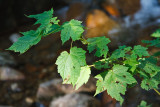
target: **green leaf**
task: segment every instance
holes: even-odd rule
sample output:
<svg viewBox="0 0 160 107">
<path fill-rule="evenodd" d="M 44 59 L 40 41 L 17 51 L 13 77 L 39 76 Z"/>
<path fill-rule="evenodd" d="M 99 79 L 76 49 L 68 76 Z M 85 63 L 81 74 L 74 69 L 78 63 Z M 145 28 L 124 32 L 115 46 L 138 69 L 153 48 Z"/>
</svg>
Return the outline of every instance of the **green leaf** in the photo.
<svg viewBox="0 0 160 107">
<path fill-rule="evenodd" d="M 73 86 L 75 85 L 77 81 L 79 76 L 80 76 L 81 67 L 86 65 L 86 63 L 85 58 L 86 60 L 85 54 L 86 52 L 81 48 L 74 47 L 70 49 L 70 55 L 69 53 L 65 51 L 61 53 L 61 54 L 58 58 L 56 62 L 56 65 L 58 65 L 58 73 L 60 73 L 60 74 L 63 79 L 64 83 L 69 83 L 73 84 Z"/>
<path fill-rule="evenodd" d="M 97 75 L 96 78 L 98 79 L 97 83 L 97 87 L 96 94 L 98 94 L 100 92 L 105 91 L 103 90 L 107 89 L 108 94 L 112 96 L 111 97 L 115 98 L 116 100 L 120 101 L 121 105 L 123 101 L 123 99 L 121 95 L 122 94 L 124 95 L 126 90 L 127 84 L 137 83 L 136 82 L 136 81 L 133 77 L 129 72 L 126 71 L 128 71 L 128 67 L 127 67 L 120 65 L 114 65 L 113 68 L 113 70 L 108 71 L 102 74 Z"/>
<path fill-rule="evenodd" d="M 61 26 L 57 25 L 58 24 L 54 24 L 50 27 L 51 29 L 51 30 L 47 32 L 43 32 L 43 34 L 42 34 L 44 37 L 48 35 L 53 34 L 57 32 L 61 31 Z"/>
<path fill-rule="evenodd" d="M 48 33 L 51 29 L 52 23 L 54 24 L 58 24 L 59 20 L 57 20 L 57 17 L 53 17 L 53 9 L 49 10 L 51 11 L 46 11 L 40 14 L 32 15 L 27 16 L 27 17 L 32 18 L 34 18 L 38 20 L 35 22 L 35 26 L 37 24 L 41 24 L 39 28 L 37 29 L 42 30 L 43 28 L 44 32 L 44 33 Z"/>
<path fill-rule="evenodd" d="M 156 57 L 159 56 L 160 56 L 160 51 L 157 52 L 152 55 Z"/>
<path fill-rule="evenodd" d="M 149 75 L 145 72 L 140 70 L 137 72 L 139 73 L 141 78 L 149 79 Z"/>
<path fill-rule="evenodd" d="M 66 22 L 62 25 L 61 38 L 63 44 L 71 38 L 69 37 L 71 37 L 73 41 L 78 40 L 79 40 L 82 35 L 83 31 L 84 33 L 83 26 L 80 24 L 83 22 L 76 20 L 72 19 L 71 21 L 67 22 Z"/>
<path fill-rule="evenodd" d="M 141 87 L 146 90 L 147 90 L 154 89 L 152 88 L 158 89 L 158 84 L 160 83 L 156 80 L 152 78 L 150 79 L 143 79 L 141 83 Z"/>
<path fill-rule="evenodd" d="M 143 101 L 141 101 L 140 105 L 137 106 L 140 107 L 151 107 L 151 105 L 147 105 L 147 102 Z"/>
<path fill-rule="evenodd" d="M 158 39 L 150 40 L 142 40 L 143 43 L 147 43 L 149 47 L 150 46 L 154 46 L 160 48 L 160 38 L 156 38 Z"/>
<path fill-rule="evenodd" d="M 128 70 L 132 71 L 132 73 L 135 71 L 139 63 L 135 58 L 131 57 L 126 57 L 128 58 L 124 61 L 124 65 L 125 63 L 127 67 L 128 66 L 130 69 Z"/>
<path fill-rule="evenodd" d="M 98 61 L 94 63 L 95 68 L 99 70 L 103 69 L 101 68 L 107 69 L 105 68 L 110 68 L 109 63 L 109 61 Z"/>
<path fill-rule="evenodd" d="M 121 46 L 120 45 L 119 49 L 116 49 L 112 54 L 110 58 L 112 59 L 116 59 L 125 57 L 126 52 L 130 51 L 131 49 L 131 47 Z"/>
<path fill-rule="evenodd" d="M 21 33 L 25 36 L 19 38 L 18 41 L 13 44 L 8 50 L 11 50 L 16 52 L 20 52 L 20 54 L 24 53 L 25 52 L 32 46 L 37 44 L 41 39 L 41 35 L 34 31 L 35 30 L 31 30 L 29 31 Z"/>
<path fill-rule="evenodd" d="M 149 56 L 149 54 L 147 50 L 148 48 L 143 47 L 140 45 L 134 46 L 134 49 L 132 50 L 132 54 L 135 55 L 139 56 L 140 57 L 145 56 Z"/>
<path fill-rule="evenodd" d="M 35 24 L 41 24 L 39 28 L 36 31 L 32 30 L 26 32 L 22 32 L 22 33 L 24 36 L 19 38 L 18 41 L 13 44 L 8 50 L 12 50 L 16 52 L 20 52 L 20 54 L 21 54 L 27 51 L 31 46 L 35 45 L 40 41 L 43 36 L 46 36 L 52 33 L 55 33 L 61 30 L 61 28 L 58 24 L 59 20 L 55 20 L 58 18 L 54 17 L 52 19 L 53 13 L 53 9 L 49 10 L 51 11 L 46 11 L 40 14 L 34 15 L 30 15 L 26 17 L 32 18 L 36 18 L 37 20 Z"/>
<path fill-rule="evenodd" d="M 140 63 L 138 67 L 145 71 L 147 73 L 152 77 L 155 76 L 159 71 L 160 73 L 160 67 L 156 65 L 155 61 L 151 60 L 151 58 L 149 59 L 147 58 L 143 60 L 139 60 Z"/>
<path fill-rule="evenodd" d="M 160 29 L 157 30 L 150 36 L 155 37 L 157 37 L 155 38 L 160 37 Z"/>
<path fill-rule="evenodd" d="M 90 67 L 88 66 L 83 66 L 85 67 L 81 67 L 80 75 L 76 83 L 76 90 L 84 84 L 86 84 L 88 82 L 91 72 Z"/>
<path fill-rule="evenodd" d="M 106 88 L 107 90 L 106 85 L 104 81 L 106 76 L 108 72 L 106 72 L 108 71 L 101 73 L 94 77 L 98 79 L 96 85 L 97 86 L 95 95 L 96 95 L 106 90 Z"/>
<path fill-rule="evenodd" d="M 88 49 L 90 53 L 96 49 L 96 51 L 95 56 L 100 57 L 103 55 L 104 55 L 105 59 L 109 50 L 107 44 L 110 43 L 110 40 L 104 36 L 102 37 L 96 37 L 87 39 L 87 42 L 89 42 L 88 46 L 87 50 Z"/>
<path fill-rule="evenodd" d="M 155 80 L 158 81 L 159 85 L 160 83 L 160 72 L 158 72 L 154 77 Z"/>
</svg>

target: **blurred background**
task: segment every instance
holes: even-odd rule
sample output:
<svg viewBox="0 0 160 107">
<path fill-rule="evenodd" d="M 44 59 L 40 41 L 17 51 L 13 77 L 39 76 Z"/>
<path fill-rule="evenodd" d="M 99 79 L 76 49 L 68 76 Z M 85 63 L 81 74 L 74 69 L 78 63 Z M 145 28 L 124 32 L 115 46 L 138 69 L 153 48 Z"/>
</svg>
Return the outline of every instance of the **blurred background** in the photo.
<svg viewBox="0 0 160 107">
<path fill-rule="evenodd" d="M 117 102 L 109 96 L 105 92 L 95 97 L 93 97 L 96 87 L 96 81 L 93 77 L 95 74 L 90 78 L 89 82 L 78 90 L 74 90 L 71 85 L 61 85 L 62 81 L 61 78 L 57 72 L 57 68 L 55 64 L 56 59 L 62 51 L 67 50 L 71 47 L 69 42 L 62 46 L 59 33 L 44 38 L 38 45 L 34 46 L 24 54 L 20 55 L 16 53 L 4 50 L 16 42 L 18 38 L 22 36 L 19 32 L 23 32 L 31 29 L 35 29 L 38 27 L 33 25 L 36 20 L 25 17 L 25 15 L 38 14 L 44 11 L 49 11 L 52 7 L 54 10 L 54 16 L 58 16 L 61 22 L 62 23 L 71 19 L 75 19 L 83 21 L 83 25 L 88 28 L 85 33 L 85 38 L 104 36 L 110 38 L 112 42 L 109 45 L 111 51 L 121 45 L 128 45 L 132 46 L 138 44 L 143 45 L 140 40 L 151 40 L 150 34 L 160 27 L 160 0 L 0 0 L 0 48 L 0 107 L 121 107 L 118 102 Z M 129 89 L 124 97 L 125 101 L 122 107 L 135 107 L 139 104 L 141 100 L 145 100 L 154 107 L 160 107 L 160 96 L 152 90 L 147 92 L 143 90 L 137 85 L 136 87 Z M 87 56 L 87 62 L 90 63 L 95 59 L 88 55 Z M 151 54 L 159 50 L 155 48 L 149 49 Z"/>
</svg>

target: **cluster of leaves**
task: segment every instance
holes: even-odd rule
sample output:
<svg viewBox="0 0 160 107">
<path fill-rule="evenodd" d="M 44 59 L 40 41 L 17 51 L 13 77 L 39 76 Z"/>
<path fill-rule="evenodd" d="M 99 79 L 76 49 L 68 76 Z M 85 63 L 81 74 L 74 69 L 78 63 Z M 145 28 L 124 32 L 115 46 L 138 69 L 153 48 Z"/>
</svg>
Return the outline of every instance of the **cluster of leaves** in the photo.
<svg viewBox="0 0 160 107">
<path fill-rule="evenodd" d="M 39 41 L 40 43 L 41 38 L 46 36 L 52 33 L 54 33 L 60 31 L 61 28 L 60 27 L 58 24 L 59 20 L 57 20 L 57 17 L 53 17 L 53 9 L 49 10 L 51 11 L 46 11 L 41 14 L 33 15 L 26 16 L 30 18 L 34 18 L 38 20 L 34 23 L 36 24 L 34 25 L 39 24 L 41 25 L 36 29 L 38 30 L 31 30 L 26 32 L 22 32 L 20 33 L 24 35 L 24 36 L 18 39 L 18 41 L 13 44 L 8 50 L 11 50 L 16 52 L 20 52 L 20 54 L 21 54 L 27 51 L 31 46 L 36 45 Z"/>
<path fill-rule="evenodd" d="M 153 46 L 159 48 L 160 48 L 160 29 L 159 29 L 155 31 L 151 36 L 157 39 L 149 40 L 144 40 L 141 42 L 146 43 L 148 44 L 147 47 L 149 47 Z M 160 51 L 155 53 L 154 52 L 154 56 L 160 56 Z"/>
<path fill-rule="evenodd" d="M 73 47 L 71 46 L 70 52 L 65 51 L 61 53 L 59 57 L 57 58 L 56 65 L 58 65 L 58 72 L 61 76 L 64 84 L 72 84 L 77 89 L 87 82 L 90 77 L 91 71 L 91 66 L 99 70 L 104 71 L 101 73 L 94 77 L 97 78 L 97 87 L 95 95 L 107 90 L 109 95 L 117 100 L 122 104 L 123 103 L 123 99 L 122 95 L 125 95 L 126 89 L 127 91 L 128 86 L 138 84 L 134 76 L 141 78 L 141 87 L 146 90 L 149 90 L 154 88 L 157 89 L 160 82 L 159 78 L 160 72 L 160 68 L 157 64 L 157 60 L 156 56 L 150 55 L 147 50 L 147 47 L 143 47 L 139 45 L 133 47 L 121 46 L 114 51 L 110 53 L 107 44 L 109 44 L 110 40 L 104 36 L 102 37 L 97 37 L 86 39 L 85 40 L 83 36 L 84 28 L 81 21 L 76 20 L 72 19 L 71 21 L 66 22 L 61 25 L 58 24 L 59 20 L 57 20 L 57 17 L 53 17 L 53 8 L 49 11 L 45 11 L 43 14 L 31 15 L 27 17 L 32 18 L 38 19 L 35 24 L 41 24 L 35 31 L 33 30 L 21 33 L 25 36 L 18 39 L 18 41 L 13 44 L 8 50 L 12 50 L 16 52 L 24 53 L 27 50 L 32 46 L 38 43 L 41 39 L 41 38 L 57 32 L 61 31 L 61 39 L 63 44 L 70 39 L 74 41 L 78 40 L 82 42 L 82 44 L 87 45 L 87 50 L 83 50 L 83 49 L 75 46 Z M 95 57 L 103 58 L 90 65 L 87 65 L 86 60 L 86 55 L 85 57 L 86 52 L 93 53 Z M 145 41 L 145 43 L 149 43 L 149 46 L 153 46 L 160 47 L 159 31 L 152 35 L 159 38 L 156 39 L 156 44 L 153 39 L 153 41 Z"/>
</svg>

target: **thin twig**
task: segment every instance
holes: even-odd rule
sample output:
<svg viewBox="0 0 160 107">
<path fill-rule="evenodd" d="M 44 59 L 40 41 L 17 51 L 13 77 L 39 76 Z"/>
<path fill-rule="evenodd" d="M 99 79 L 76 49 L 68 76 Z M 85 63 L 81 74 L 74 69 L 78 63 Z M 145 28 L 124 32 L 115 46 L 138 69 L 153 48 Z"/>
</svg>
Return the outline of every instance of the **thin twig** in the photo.
<svg viewBox="0 0 160 107">
<path fill-rule="evenodd" d="M 159 95 L 160 95 L 160 93 L 157 89 L 153 88 L 155 92 Z"/>
</svg>

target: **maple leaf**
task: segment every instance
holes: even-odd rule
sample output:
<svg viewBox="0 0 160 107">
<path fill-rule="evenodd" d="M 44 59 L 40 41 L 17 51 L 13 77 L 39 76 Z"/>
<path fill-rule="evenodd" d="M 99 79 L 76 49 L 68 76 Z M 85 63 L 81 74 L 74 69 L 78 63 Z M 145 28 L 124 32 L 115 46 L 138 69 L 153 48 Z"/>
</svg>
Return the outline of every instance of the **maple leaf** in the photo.
<svg viewBox="0 0 160 107">
<path fill-rule="evenodd" d="M 152 88 L 158 89 L 158 86 L 159 82 L 153 78 L 149 79 L 143 79 L 141 83 L 141 87 L 146 90 L 147 90 L 154 89 Z"/>
<path fill-rule="evenodd" d="M 136 58 L 132 57 L 133 56 L 129 56 L 125 58 L 127 59 L 124 61 L 124 65 L 125 63 L 127 67 L 128 66 L 130 69 L 128 70 L 132 71 L 132 73 L 135 71 L 138 66 L 139 63 Z"/>
<path fill-rule="evenodd" d="M 159 85 L 160 83 L 160 72 L 158 72 L 154 77 L 155 80 L 158 81 Z"/>
<path fill-rule="evenodd" d="M 76 20 L 72 19 L 71 21 L 67 22 L 65 22 L 62 26 L 61 36 L 62 44 L 63 44 L 68 40 L 69 40 L 71 37 L 73 41 L 78 40 L 79 40 L 82 35 L 83 31 L 84 33 L 83 26 L 80 24 L 83 22 Z"/>
<path fill-rule="evenodd" d="M 76 83 L 76 89 L 77 89 L 82 86 L 82 85 L 87 83 L 89 79 L 91 72 L 90 67 L 88 66 L 83 66 L 85 67 L 81 67 L 80 75 Z"/>
<path fill-rule="evenodd" d="M 110 43 L 110 40 L 104 36 L 102 37 L 96 37 L 87 39 L 87 42 L 90 42 L 88 44 L 88 48 L 86 49 L 88 49 L 90 53 L 95 50 L 96 50 L 95 56 L 100 57 L 103 55 L 106 59 L 107 54 L 109 50 L 107 44 Z"/>
<path fill-rule="evenodd" d="M 35 24 L 41 24 L 39 28 L 36 31 L 32 30 L 25 32 L 20 32 L 25 36 L 20 37 L 17 42 L 16 42 L 9 48 L 7 49 L 10 50 L 17 52 L 21 52 L 19 53 L 21 54 L 27 51 L 31 46 L 35 45 L 40 41 L 43 36 L 46 36 L 52 33 L 60 32 L 61 28 L 58 24 L 59 21 L 55 19 L 58 19 L 55 17 L 52 18 L 53 14 L 53 9 L 49 10 L 51 11 L 46 11 L 40 14 L 34 15 L 30 15 L 26 17 L 32 18 L 36 18 L 37 20 Z"/>
<path fill-rule="evenodd" d="M 32 18 L 34 18 L 38 20 L 35 22 L 35 26 L 37 24 L 41 24 L 39 28 L 37 29 L 40 30 L 44 30 L 44 33 L 48 33 L 51 29 L 52 24 L 58 24 L 59 20 L 57 20 L 57 17 L 53 17 L 53 9 L 49 10 L 51 11 L 46 11 L 40 14 L 32 15 L 27 16 L 27 17 Z"/>
<path fill-rule="evenodd" d="M 109 65 L 109 61 L 98 61 L 94 63 L 94 65 L 96 69 L 101 70 L 102 68 L 107 69 L 105 68 L 110 68 Z"/>
<path fill-rule="evenodd" d="M 155 37 L 157 37 L 155 38 L 160 37 L 160 29 L 157 30 L 150 36 Z"/>
<path fill-rule="evenodd" d="M 126 52 L 130 51 L 131 49 L 131 47 L 121 46 L 120 45 L 119 49 L 116 49 L 112 54 L 110 58 L 112 59 L 116 59 L 125 57 Z"/>
<path fill-rule="evenodd" d="M 107 90 L 106 85 L 104 81 L 106 76 L 108 72 L 105 72 L 101 73 L 94 77 L 97 79 L 98 79 L 96 85 L 97 86 L 95 95 L 96 95 L 106 90 L 106 88 Z"/>
<path fill-rule="evenodd" d="M 12 50 L 16 52 L 20 52 L 20 54 L 24 53 L 26 51 L 32 46 L 37 44 L 41 39 L 41 35 L 36 32 L 37 31 L 31 30 L 29 31 L 21 33 L 25 36 L 19 38 L 17 42 L 16 42 L 9 48 L 6 50 Z"/>
<path fill-rule="evenodd" d="M 147 43 L 149 47 L 150 46 L 160 47 L 160 38 L 156 38 L 158 39 L 150 40 L 142 40 L 143 43 Z"/>
<path fill-rule="evenodd" d="M 70 53 L 69 53 L 66 51 L 62 52 L 60 56 L 57 58 L 56 65 L 58 65 L 58 73 L 60 73 L 60 74 L 63 79 L 64 83 L 69 83 L 73 84 L 73 86 L 75 85 L 77 81 L 79 76 L 80 76 L 81 67 L 86 65 L 86 63 L 85 58 L 86 60 L 85 54 L 86 52 L 81 48 L 74 47 L 70 49 Z"/>
<path fill-rule="evenodd" d="M 149 54 L 147 50 L 149 48 L 143 47 L 140 45 L 134 46 L 134 49 L 132 51 L 132 55 L 141 57 L 144 56 L 149 56 Z"/>
<path fill-rule="evenodd" d="M 140 63 L 138 67 L 140 68 L 147 73 L 152 77 L 154 77 L 159 71 L 160 73 L 160 67 L 156 65 L 156 61 L 154 59 L 150 58 L 147 58 L 143 60 L 139 60 Z"/>
<path fill-rule="evenodd" d="M 133 77 L 129 72 L 126 71 L 128 71 L 128 67 L 126 67 L 122 65 L 114 65 L 113 68 L 113 70 L 107 71 L 104 73 L 97 75 L 96 77 L 98 80 L 96 86 L 97 84 L 97 88 L 96 93 L 95 95 L 102 91 L 107 90 L 108 94 L 112 96 L 111 97 L 115 98 L 116 100 L 120 101 L 121 105 L 123 101 L 123 99 L 121 95 L 122 94 L 124 95 L 126 90 L 127 84 L 131 84 L 136 83 L 136 81 Z"/>
</svg>

